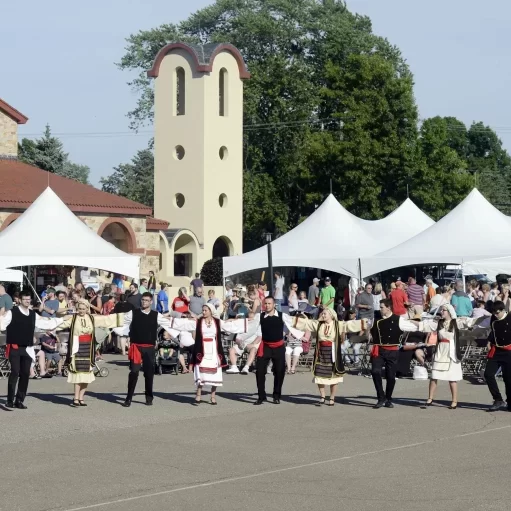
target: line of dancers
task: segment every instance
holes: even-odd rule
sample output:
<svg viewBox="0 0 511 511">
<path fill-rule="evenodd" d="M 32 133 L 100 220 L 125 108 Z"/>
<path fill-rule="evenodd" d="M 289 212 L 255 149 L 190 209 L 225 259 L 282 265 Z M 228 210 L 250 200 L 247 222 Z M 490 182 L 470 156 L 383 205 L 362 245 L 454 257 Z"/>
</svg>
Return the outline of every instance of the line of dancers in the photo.
<svg viewBox="0 0 511 511">
<path fill-rule="evenodd" d="M 371 370 L 377 401 L 373 408 L 393 408 L 393 395 L 399 350 L 404 331 L 437 332 L 438 340 L 433 359 L 428 399 L 423 406 L 428 408 L 433 402 L 438 381 L 448 381 L 452 392 L 451 410 L 456 410 L 458 403 L 457 382 L 462 379 L 459 329 L 474 326 L 478 319 L 458 318 L 452 305 L 443 305 L 441 319 L 411 320 L 393 314 L 390 300 L 381 300 L 380 307 L 382 318 L 369 325 L 366 320 L 338 321 L 335 312 L 327 307 L 316 321 L 302 315 L 292 317 L 277 311 L 273 297 L 264 298 L 264 311 L 254 319 L 221 320 L 214 305 L 205 304 L 200 319 L 166 317 L 151 309 L 152 297 L 150 293 L 143 293 L 141 309 L 122 315 L 94 316 L 89 313 L 89 305 L 85 300 L 77 303 L 77 314 L 64 318 L 43 318 L 30 309 L 31 293 L 21 292 L 21 305 L 0 317 L 0 330 L 7 330 L 6 355 L 11 364 L 6 404 L 7 408 L 27 409 L 24 403 L 27 392 L 31 365 L 35 358 L 33 343 L 35 328 L 48 331 L 69 328 L 70 332 L 66 360 L 69 370 L 68 382 L 74 385 L 73 407 L 87 406 L 84 400 L 87 387 L 94 379 L 95 353 L 95 327 L 113 329 L 117 334 L 130 337 L 128 387 L 126 397 L 122 405 L 127 408 L 131 406 L 141 368 L 144 372 L 146 405 L 153 405 L 154 354 L 157 341 L 158 328 L 162 327 L 173 335 L 182 331 L 195 332 L 195 342 L 191 360 L 196 389 L 195 404 L 200 405 L 203 388 L 210 387 L 210 405 L 217 405 L 216 390 L 222 386 L 223 374 L 222 369 L 228 365 L 221 340 L 221 331 L 236 334 L 256 335 L 260 341 L 256 363 L 257 401 L 253 404 L 262 406 L 267 400 L 265 380 L 269 360 L 273 363 L 274 381 L 272 399 L 274 404 L 280 404 L 285 373 L 285 348 L 284 337 L 286 329 L 298 340 L 309 331 L 315 334 L 317 341 L 313 365 L 313 382 L 317 384 L 320 396 L 318 405 L 334 406 L 337 387 L 343 380 L 345 370 L 341 348 L 347 332 L 365 332 L 369 328 L 372 345 Z M 511 410 L 511 405 L 505 404 L 494 375 L 501 368 L 508 401 L 511 397 L 511 315 L 506 312 L 505 303 L 496 301 L 494 305 L 485 378 L 494 401 L 488 411 Z M 382 375 L 384 370 L 387 388 L 383 388 Z M 329 390 L 328 401 L 326 394 L 327 386 Z"/>
</svg>

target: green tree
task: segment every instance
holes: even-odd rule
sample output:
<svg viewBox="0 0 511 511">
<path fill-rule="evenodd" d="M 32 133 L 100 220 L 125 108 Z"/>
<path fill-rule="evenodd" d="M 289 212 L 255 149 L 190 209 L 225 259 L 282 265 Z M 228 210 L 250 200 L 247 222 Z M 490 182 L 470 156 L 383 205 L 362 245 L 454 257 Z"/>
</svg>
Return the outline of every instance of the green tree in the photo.
<svg viewBox="0 0 511 511">
<path fill-rule="evenodd" d="M 351 14 L 342 0 L 218 0 L 210 6 L 200 10 L 178 25 L 163 25 L 155 29 L 140 32 L 129 37 L 126 53 L 118 66 L 122 69 L 139 72 L 138 77 L 130 83 L 138 95 L 137 107 L 129 114 L 134 129 L 152 120 L 153 95 L 151 86 L 145 75 L 160 48 L 169 41 L 180 40 L 191 42 L 229 42 L 239 48 L 253 76 L 245 85 L 244 110 L 246 128 L 244 137 L 245 155 L 244 220 L 245 248 L 261 244 L 263 231 L 284 232 L 298 223 L 328 191 L 328 180 L 319 179 L 315 171 L 335 181 L 336 191 L 344 194 L 356 190 L 355 208 L 365 217 L 382 215 L 405 196 L 405 184 L 416 153 L 413 136 L 416 113 L 411 87 L 412 77 L 398 50 L 385 39 L 373 34 L 368 17 Z M 363 131 L 369 127 L 368 114 L 378 110 L 378 94 L 383 95 L 381 103 L 389 117 L 379 133 L 385 132 L 386 140 L 376 145 Z M 347 106 L 351 117 L 363 116 L 358 126 L 355 120 L 342 132 L 347 141 L 339 147 L 340 137 L 334 128 L 346 115 Z M 257 210 L 257 201 L 265 201 L 266 192 L 277 201 L 270 204 L 279 211 L 278 215 L 268 214 L 262 219 Z M 333 117 L 336 122 L 327 125 L 327 133 L 317 135 L 324 117 Z M 372 95 L 369 111 L 356 104 L 357 98 L 368 98 Z M 360 81 L 370 75 L 373 83 L 359 94 Z M 358 175 L 370 168 L 375 161 L 379 164 L 367 179 Z M 337 168 L 344 154 L 353 160 Z M 387 205 L 381 208 L 377 203 L 383 193 Z M 342 76 L 348 66 L 352 78 L 345 80 Z M 394 188 L 391 183 L 395 175 L 398 181 Z M 373 126 L 372 137 L 379 130 Z M 371 73 L 372 64 L 379 69 Z M 394 101 L 393 92 L 401 96 Z M 327 93 L 332 87 L 333 97 Z M 378 112 L 380 120 L 386 116 Z"/>
<path fill-rule="evenodd" d="M 114 168 L 114 172 L 109 176 L 105 178 L 101 178 L 100 183 L 103 191 L 125 197 L 132 200 L 146 205 L 152 208 L 154 197 L 154 156 L 150 149 L 139 150 L 130 163 L 122 164 Z"/>
<path fill-rule="evenodd" d="M 46 125 L 45 132 L 41 138 L 34 140 L 23 138 L 19 145 L 18 156 L 20 160 L 35 166 L 43 170 L 76 180 L 81 182 L 87 184 L 90 171 L 88 166 L 76 164 L 70 161 L 68 153 L 65 153 L 62 142 L 56 137 L 52 136 L 50 126 Z"/>
</svg>

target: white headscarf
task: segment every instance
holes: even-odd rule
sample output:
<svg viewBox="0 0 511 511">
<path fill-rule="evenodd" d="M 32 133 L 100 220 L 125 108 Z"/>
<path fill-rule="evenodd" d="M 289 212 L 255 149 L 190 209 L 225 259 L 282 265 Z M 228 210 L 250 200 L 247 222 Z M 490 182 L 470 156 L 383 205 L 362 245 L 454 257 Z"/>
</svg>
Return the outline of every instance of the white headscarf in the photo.
<svg viewBox="0 0 511 511">
<path fill-rule="evenodd" d="M 336 312 L 332 309 L 328 307 L 324 309 L 323 310 L 323 311 L 329 313 L 333 320 L 333 321 L 337 321 L 337 316 Z"/>
<path fill-rule="evenodd" d="M 214 305 L 210 303 L 206 303 L 205 306 L 207 306 L 210 310 L 214 318 L 219 319 L 219 313 L 215 306 Z"/>
</svg>

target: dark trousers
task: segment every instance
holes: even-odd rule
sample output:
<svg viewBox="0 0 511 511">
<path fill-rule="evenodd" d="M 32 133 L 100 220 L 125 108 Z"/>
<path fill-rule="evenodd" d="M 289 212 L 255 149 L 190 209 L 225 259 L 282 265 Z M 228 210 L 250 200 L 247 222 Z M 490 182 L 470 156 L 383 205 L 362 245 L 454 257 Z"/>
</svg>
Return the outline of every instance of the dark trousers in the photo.
<svg viewBox="0 0 511 511">
<path fill-rule="evenodd" d="M 155 355 L 155 347 L 139 347 L 142 359 L 142 364 L 136 364 L 130 361 L 130 370 L 128 382 L 128 393 L 127 398 L 131 400 L 133 397 L 137 383 L 141 367 L 143 366 L 143 370 L 145 379 L 145 394 L 146 398 L 153 399 L 153 383 L 154 377 Z"/>
<path fill-rule="evenodd" d="M 266 345 L 268 344 L 263 343 L 263 352 L 262 356 L 257 358 L 256 365 L 256 377 L 258 392 L 258 398 L 265 401 L 266 397 L 265 382 L 268 364 L 269 360 L 273 361 L 274 383 L 273 397 L 279 399 L 281 396 L 281 391 L 285 374 L 285 344 L 277 348 L 271 348 Z"/>
<path fill-rule="evenodd" d="M 487 364 L 485 370 L 484 376 L 491 394 L 495 401 L 503 401 L 496 379 L 495 375 L 499 368 L 501 368 L 508 402 L 508 408 L 511 404 L 511 351 L 500 350 L 497 348 L 494 357 L 487 359 Z"/>
<path fill-rule="evenodd" d="M 17 401 L 22 403 L 26 396 L 28 387 L 30 372 L 30 368 L 33 361 L 31 357 L 26 352 L 26 348 L 21 346 L 17 349 L 10 349 L 9 360 L 11 368 L 11 372 L 8 381 L 8 401 L 14 401 L 15 396 Z"/>
<path fill-rule="evenodd" d="M 378 357 L 373 357 L 371 360 L 372 367 L 371 372 L 378 399 L 380 401 L 392 399 L 392 394 L 395 386 L 396 368 L 399 356 L 399 351 L 385 350 L 380 347 Z M 384 393 L 382 379 L 382 369 L 385 368 L 386 385 L 386 389 Z"/>
</svg>

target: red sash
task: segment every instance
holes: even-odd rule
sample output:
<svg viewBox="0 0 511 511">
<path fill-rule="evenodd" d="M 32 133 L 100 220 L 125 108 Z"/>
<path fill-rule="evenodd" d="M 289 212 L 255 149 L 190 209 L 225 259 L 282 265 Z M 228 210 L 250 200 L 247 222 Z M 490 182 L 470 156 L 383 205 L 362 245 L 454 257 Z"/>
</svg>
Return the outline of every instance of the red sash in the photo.
<svg viewBox="0 0 511 511">
<path fill-rule="evenodd" d="M 140 347 L 144 348 L 148 348 L 155 347 L 151 344 L 130 344 L 130 347 L 128 351 L 128 359 L 134 363 L 135 364 L 141 364 L 142 362 L 142 357 L 139 348 Z"/>
<path fill-rule="evenodd" d="M 441 343 L 447 343 L 451 342 L 447 339 L 442 339 L 437 342 Z"/>
<path fill-rule="evenodd" d="M 92 339 L 92 335 L 88 334 L 86 335 L 80 335 L 78 338 L 79 342 L 81 343 L 90 342 Z"/>
<path fill-rule="evenodd" d="M 497 348 L 495 345 L 492 345 L 488 354 L 487 358 L 489 359 L 493 358 L 496 352 L 496 348 Z M 508 346 L 499 346 L 498 348 L 507 351 L 511 351 L 511 345 L 506 345 Z"/>
<path fill-rule="evenodd" d="M 268 342 L 263 340 L 259 345 L 258 351 L 257 353 L 257 357 L 262 357 L 264 351 L 263 344 L 265 344 L 269 347 L 272 348 L 276 348 L 280 347 L 284 345 L 284 341 L 283 340 L 272 342 Z"/>
<path fill-rule="evenodd" d="M 380 348 L 387 351 L 397 351 L 399 350 L 399 346 L 392 346 L 376 344 L 372 347 L 371 353 L 371 357 L 378 357 L 379 355 L 379 350 Z"/>
<path fill-rule="evenodd" d="M 319 345 L 323 347 L 330 346 L 334 345 L 333 344 L 333 342 L 329 341 L 319 341 Z"/>
<path fill-rule="evenodd" d="M 5 356 L 8 360 L 10 353 L 11 349 L 18 350 L 19 348 L 17 344 L 7 344 L 5 350 Z"/>
</svg>

